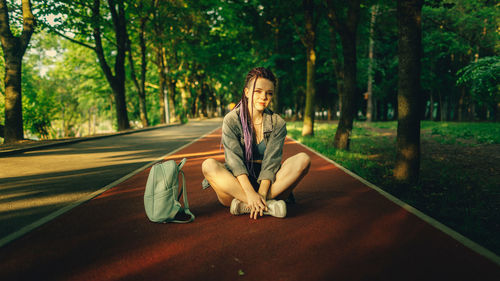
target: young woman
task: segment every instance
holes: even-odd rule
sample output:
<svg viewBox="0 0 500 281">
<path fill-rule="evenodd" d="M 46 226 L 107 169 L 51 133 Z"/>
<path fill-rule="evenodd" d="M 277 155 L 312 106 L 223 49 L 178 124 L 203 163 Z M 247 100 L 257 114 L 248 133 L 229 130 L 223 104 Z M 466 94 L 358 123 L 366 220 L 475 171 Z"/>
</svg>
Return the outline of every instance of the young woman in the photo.
<svg viewBox="0 0 500 281">
<path fill-rule="evenodd" d="M 257 219 L 258 215 L 267 214 L 281 218 L 286 216 L 286 205 L 284 200 L 294 202 L 292 191 L 308 170 L 310 165 L 310 157 L 304 153 L 299 153 L 287 159 L 281 164 L 284 141 L 287 133 L 285 120 L 267 108 L 270 103 L 275 90 L 276 78 L 268 68 L 258 67 L 251 70 L 247 75 L 241 101 L 235 108 L 224 117 L 222 128 L 222 142 L 224 146 L 225 158 L 225 165 L 211 158 L 204 161 L 202 165 L 202 171 L 205 177 L 204 187 L 212 186 L 217 195 L 219 201 L 225 206 L 230 207 L 231 214 L 237 215 L 250 212 L 250 218 Z"/>
</svg>

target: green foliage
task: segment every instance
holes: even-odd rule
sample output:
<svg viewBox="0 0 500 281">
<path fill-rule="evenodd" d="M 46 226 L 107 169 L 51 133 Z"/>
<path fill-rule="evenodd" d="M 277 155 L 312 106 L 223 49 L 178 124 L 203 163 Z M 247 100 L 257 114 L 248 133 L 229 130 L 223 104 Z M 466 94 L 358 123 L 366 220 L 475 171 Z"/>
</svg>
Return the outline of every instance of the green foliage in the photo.
<svg viewBox="0 0 500 281">
<path fill-rule="evenodd" d="M 279 78 L 279 112 L 289 109 L 300 112 L 304 104 L 306 67 L 305 50 L 298 36 L 304 32 L 302 1 L 226 1 L 212 0 L 190 1 L 128 1 L 124 2 L 132 54 L 137 74 L 140 67 L 139 36 L 140 19 L 146 17 L 147 76 L 146 95 L 148 117 L 153 125 L 160 123 L 159 80 L 157 54 L 159 49 L 165 50 L 166 76 L 176 86 L 173 93 L 176 111 L 182 121 L 195 116 L 209 108 L 214 111 L 240 99 L 245 75 L 254 66 L 269 66 Z M 114 118 L 114 101 L 93 50 L 60 38 L 65 36 L 91 47 L 94 45 L 90 13 L 93 1 L 33 0 L 33 6 L 38 25 L 25 65 L 25 110 L 40 110 L 40 116 L 45 116 L 48 121 L 44 123 L 55 136 L 89 133 L 84 128 L 90 119 L 103 124 Z M 423 33 L 422 83 L 424 100 L 434 94 L 434 101 L 449 102 L 453 111 L 460 95 L 459 88 L 465 86 L 471 91 L 463 98 L 466 104 L 486 105 L 492 113 L 498 101 L 498 63 L 499 39 L 495 21 L 499 14 L 497 7 L 487 1 L 447 0 L 443 1 L 427 1 L 422 13 Z M 370 11 L 371 5 L 379 6 L 374 32 L 375 49 L 373 94 L 377 103 L 379 119 L 384 120 L 389 107 L 396 107 L 397 83 L 397 35 L 396 6 L 394 1 L 363 2 L 358 33 L 358 90 L 361 95 L 366 89 Z M 317 18 L 316 102 L 319 110 L 330 109 L 339 102 L 332 61 L 333 51 L 343 59 L 340 38 L 336 37 L 337 41 L 334 50 L 323 1 L 315 1 Z M 106 1 L 101 1 L 102 29 L 105 58 L 113 62 L 116 50 L 112 19 Z M 139 98 L 130 77 L 130 66 L 127 66 L 126 94 L 129 117 L 132 123 L 139 121 Z M 12 30 L 20 27 L 20 9 L 11 9 Z M 342 17 L 347 7 L 344 1 L 334 1 Z M 0 123 L 4 118 L 3 94 L 0 98 Z M 360 98 L 357 102 L 359 110 L 364 111 L 365 101 Z M 0 60 L 0 75 L 3 79 L 2 58 Z M 32 103 L 41 103 L 39 107 L 28 108 Z M 182 90 L 190 96 L 181 98 Z M 17 1 L 9 1 L 9 5 L 17 5 Z M 39 116 L 33 112 L 28 116 Z"/>
<path fill-rule="evenodd" d="M 466 85 L 470 90 L 474 100 L 480 105 L 485 104 L 494 109 L 500 101 L 500 56 L 493 56 L 491 57 L 485 57 L 478 60 L 461 69 L 457 73 L 458 76 L 457 85 Z"/>
<path fill-rule="evenodd" d="M 55 96 L 51 93 L 43 90 L 44 80 L 35 74 L 37 70 L 33 64 L 26 62 L 23 68 L 23 78 L 22 82 L 23 94 L 23 116 L 24 128 L 37 137 L 37 138 L 46 139 L 51 135 L 51 124 L 56 108 L 54 107 L 55 101 Z M 31 54 L 25 57 L 28 60 L 36 55 Z"/>
<path fill-rule="evenodd" d="M 487 95 L 483 85 L 472 86 L 469 93 L 464 94 L 457 85 L 457 72 L 479 58 L 488 57 L 497 57 L 500 50 L 500 35 L 497 31 L 497 24 L 495 19 L 500 16 L 500 10 L 490 1 L 449 0 L 445 1 L 439 1 L 423 7 L 422 16 L 423 33 L 422 43 L 424 51 L 422 62 L 422 86 L 427 96 L 434 95 L 434 101 L 438 100 L 443 108 L 445 102 L 457 104 L 460 97 L 467 107 L 473 104 L 481 106 L 488 105 L 490 112 L 494 112 L 491 94 Z M 481 119 L 487 119 L 486 113 L 482 113 Z M 491 59 L 487 59 L 481 63 L 491 63 Z M 485 87 L 494 88 L 498 92 L 496 85 Z M 458 78 L 460 83 L 464 79 Z M 459 71 L 458 76 L 464 73 Z M 455 117 L 458 112 L 454 112 Z M 449 110 L 457 110 L 452 108 Z"/>
</svg>

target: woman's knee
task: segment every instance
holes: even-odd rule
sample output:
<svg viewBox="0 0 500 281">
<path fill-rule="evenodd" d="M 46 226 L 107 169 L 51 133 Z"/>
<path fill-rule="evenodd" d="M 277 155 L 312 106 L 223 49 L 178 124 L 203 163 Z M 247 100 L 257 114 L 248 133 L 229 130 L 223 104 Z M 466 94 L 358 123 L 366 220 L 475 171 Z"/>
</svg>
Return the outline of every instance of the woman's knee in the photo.
<svg viewBox="0 0 500 281">
<path fill-rule="evenodd" d="M 202 172 L 205 177 L 209 176 L 210 175 L 215 172 L 218 166 L 218 161 L 212 158 L 209 158 L 205 160 L 204 161 L 202 164 Z"/>
<path fill-rule="evenodd" d="M 307 173 L 309 169 L 311 163 L 310 156 L 307 154 L 303 152 L 301 152 L 296 155 L 297 159 L 298 157 L 297 162 L 299 167 L 298 167 L 301 172 L 303 172 Z"/>
</svg>

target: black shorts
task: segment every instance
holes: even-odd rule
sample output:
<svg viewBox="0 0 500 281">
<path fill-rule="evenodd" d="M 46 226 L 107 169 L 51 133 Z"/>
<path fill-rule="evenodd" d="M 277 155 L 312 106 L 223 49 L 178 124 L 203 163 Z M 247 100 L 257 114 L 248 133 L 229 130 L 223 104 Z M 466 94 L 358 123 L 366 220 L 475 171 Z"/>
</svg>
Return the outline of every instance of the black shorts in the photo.
<svg viewBox="0 0 500 281">
<path fill-rule="evenodd" d="M 251 173 L 248 175 L 250 183 L 251 183 L 255 191 L 258 191 L 260 185 L 257 180 L 261 170 L 261 163 L 253 163 L 253 174 L 251 170 L 249 173 Z"/>
</svg>

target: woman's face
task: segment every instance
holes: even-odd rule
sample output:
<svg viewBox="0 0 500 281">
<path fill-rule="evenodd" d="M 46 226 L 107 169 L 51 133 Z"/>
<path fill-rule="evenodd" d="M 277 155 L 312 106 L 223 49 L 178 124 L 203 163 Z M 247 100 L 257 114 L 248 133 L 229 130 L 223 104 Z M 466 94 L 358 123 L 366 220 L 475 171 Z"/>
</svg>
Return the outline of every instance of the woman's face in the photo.
<svg viewBox="0 0 500 281">
<path fill-rule="evenodd" d="M 246 96 L 248 100 L 249 110 L 252 110 L 252 93 L 253 91 L 253 110 L 261 112 L 270 104 L 272 97 L 274 93 L 274 86 L 273 82 L 267 79 L 263 78 L 257 78 L 255 85 L 255 90 L 253 89 L 254 85 L 254 79 L 250 80 L 247 86 L 244 90 Z"/>
</svg>

